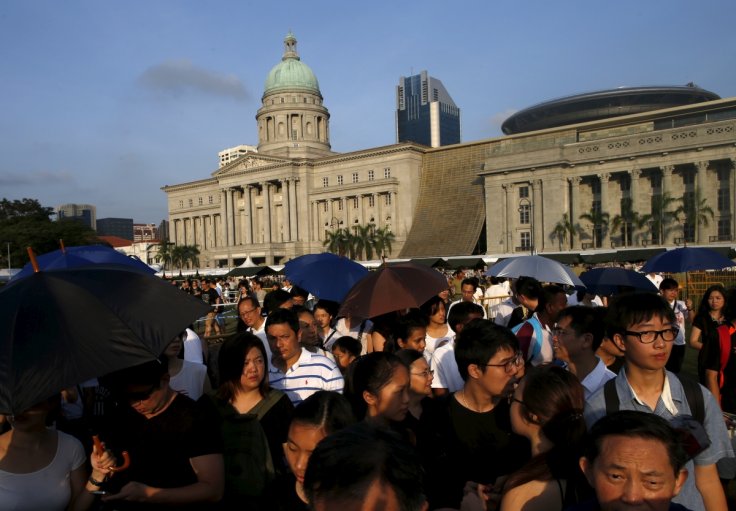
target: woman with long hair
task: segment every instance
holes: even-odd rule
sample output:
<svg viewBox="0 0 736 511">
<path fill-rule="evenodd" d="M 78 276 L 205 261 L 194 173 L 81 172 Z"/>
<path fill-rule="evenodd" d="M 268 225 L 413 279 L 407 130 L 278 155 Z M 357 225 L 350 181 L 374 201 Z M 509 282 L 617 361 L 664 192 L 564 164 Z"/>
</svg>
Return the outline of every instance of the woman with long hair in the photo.
<svg viewBox="0 0 736 511">
<path fill-rule="evenodd" d="M 303 486 L 304 478 L 310 455 L 322 439 L 354 423 L 355 419 L 348 401 L 339 393 L 328 391 L 319 391 L 307 398 L 296 407 L 291 422 L 288 426 L 287 438 L 283 445 L 283 450 L 291 472 L 280 478 L 275 496 L 276 504 L 272 509 L 295 511 L 309 509 Z"/>
<path fill-rule="evenodd" d="M 317 334 L 320 339 L 322 348 L 328 352 L 332 351 L 332 345 L 340 336 L 333 327 L 333 320 L 337 312 L 338 304 L 334 302 L 325 300 L 319 300 L 314 306 L 313 311 L 314 317 L 317 327 Z"/>
<path fill-rule="evenodd" d="M 428 319 L 428 323 L 426 331 L 426 342 L 425 355 L 426 353 L 430 358 L 436 349 L 446 344 L 454 341 L 455 333 L 447 323 L 446 307 L 442 298 L 436 295 L 431 298 L 420 307 L 420 309 Z"/>
<path fill-rule="evenodd" d="M 511 474 L 504 483 L 500 510 L 505 511 L 560 511 L 580 500 L 579 494 L 589 492 L 578 467 L 578 460 L 581 455 L 586 427 L 583 416 L 584 400 L 584 388 L 573 374 L 557 366 L 543 366 L 529 373 L 522 379 L 511 398 L 510 412 L 512 428 L 514 432 L 527 438 L 531 445 L 532 459 L 519 470 Z"/>
<path fill-rule="evenodd" d="M 369 420 L 388 425 L 403 421 L 408 411 L 409 401 L 409 371 L 407 367 L 396 355 L 386 352 L 373 352 L 358 359 L 350 366 L 346 379 L 345 394 L 352 406 L 357 420 Z"/>
<path fill-rule="evenodd" d="M 706 351 L 703 347 L 712 342 L 719 343 L 717 328 L 728 321 L 724 313 L 726 309 L 726 291 L 722 285 L 716 284 L 707 288 L 701 300 L 696 314 L 693 319 L 689 342 L 690 347 L 698 350 L 698 377 L 701 384 L 707 385 L 705 370 L 706 361 L 705 356 Z"/>
</svg>

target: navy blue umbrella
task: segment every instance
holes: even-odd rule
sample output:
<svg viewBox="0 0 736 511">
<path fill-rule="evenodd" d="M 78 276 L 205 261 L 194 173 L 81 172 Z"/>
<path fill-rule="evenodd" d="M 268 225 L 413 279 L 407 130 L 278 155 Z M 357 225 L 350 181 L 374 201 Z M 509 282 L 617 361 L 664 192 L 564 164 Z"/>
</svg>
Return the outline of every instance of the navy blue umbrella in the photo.
<svg viewBox="0 0 736 511">
<path fill-rule="evenodd" d="M 717 269 L 721 269 L 736 266 L 736 264 L 731 260 L 710 249 L 699 247 L 684 247 L 666 251 L 657 255 L 648 260 L 641 270 L 644 273 L 654 273 L 659 272 L 676 273 L 700 270 Z"/>
<path fill-rule="evenodd" d="M 632 290 L 658 292 L 657 287 L 643 274 L 634 271 L 616 267 L 605 267 L 603 268 L 595 268 L 585 272 L 580 275 L 580 279 L 583 283 L 588 293 L 604 296 L 608 296 L 620 293 L 625 290 Z"/>
<path fill-rule="evenodd" d="M 285 276 L 291 283 L 304 289 L 321 299 L 330 300 L 340 303 L 351 288 L 368 274 L 368 270 L 362 265 L 344 257 L 330 253 L 321 253 L 319 254 L 310 254 L 298 257 L 286 263 L 283 270 Z"/>
<path fill-rule="evenodd" d="M 45 271 L 58 269 L 77 268 L 93 265 L 102 264 L 122 265 L 131 270 L 138 270 L 152 275 L 156 271 L 137 258 L 130 257 L 112 248 L 102 245 L 90 245 L 86 246 L 76 246 L 68 247 L 37 256 L 37 262 L 40 270 Z M 29 261 L 11 280 L 12 281 L 24 278 L 34 273 L 34 269 Z"/>
</svg>

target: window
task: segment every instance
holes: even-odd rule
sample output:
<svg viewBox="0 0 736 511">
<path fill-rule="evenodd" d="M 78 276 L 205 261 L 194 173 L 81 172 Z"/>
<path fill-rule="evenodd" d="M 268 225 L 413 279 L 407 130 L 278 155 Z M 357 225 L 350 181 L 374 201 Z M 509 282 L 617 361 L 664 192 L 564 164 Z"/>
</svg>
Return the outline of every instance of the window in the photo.
<svg viewBox="0 0 736 511">
<path fill-rule="evenodd" d="M 325 200 L 325 202 L 323 202 L 323 211 L 326 212 L 328 211 L 328 204 Z"/>
<path fill-rule="evenodd" d="M 183 200 L 179 200 L 179 208 L 183 208 L 184 207 L 184 203 Z"/>
<path fill-rule="evenodd" d="M 374 172 L 373 170 L 369 170 L 368 173 L 368 181 L 373 181 L 374 179 Z"/>
<path fill-rule="evenodd" d="M 725 213 L 730 212 L 730 196 L 728 188 L 718 188 L 717 203 L 718 211 Z"/>
<path fill-rule="evenodd" d="M 213 196 L 211 195 L 209 196 L 208 197 L 208 202 L 209 204 L 213 204 Z"/>
<path fill-rule="evenodd" d="M 373 195 L 369 195 L 371 196 L 368 196 L 368 206 L 370 207 L 374 207 L 375 203 L 375 198 Z"/>
<path fill-rule="evenodd" d="M 358 209 L 359 207 L 359 201 L 358 197 L 354 197 L 353 200 L 353 209 Z"/>
<path fill-rule="evenodd" d="M 355 173 L 352 173 L 352 182 L 354 183 L 358 183 L 359 181 L 359 176 L 357 172 L 353 172 Z"/>
<path fill-rule="evenodd" d="M 389 179 L 391 176 L 391 170 L 388 166 L 387 168 L 384 168 L 384 177 L 385 179 Z"/>
<path fill-rule="evenodd" d="M 531 236 L 530 232 L 520 232 L 521 249 L 527 250 L 531 249 Z"/>
<path fill-rule="evenodd" d="M 519 206 L 519 224 L 525 225 L 530 223 L 530 216 L 531 204 L 523 204 Z"/>
<path fill-rule="evenodd" d="M 694 185 L 695 179 L 695 172 L 689 171 L 683 173 L 683 184 L 686 185 Z"/>
<path fill-rule="evenodd" d="M 601 184 L 600 180 L 593 180 L 591 183 L 591 193 L 594 195 L 600 195 L 601 191 Z"/>
<path fill-rule="evenodd" d="M 337 201 L 338 209 L 340 211 L 344 210 L 343 209 L 343 200 L 341 199 Z"/>
<path fill-rule="evenodd" d="M 204 198 L 200 197 L 198 199 L 198 205 L 200 205 L 200 207 L 203 203 L 203 199 Z"/>
<path fill-rule="evenodd" d="M 323 187 L 325 188 L 329 186 L 329 177 L 323 177 Z"/>
<path fill-rule="evenodd" d="M 338 175 L 337 178 L 337 184 L 339 185 L 343 185 L 343 177 L 342 175 Z"/>
<path fill-rule="evenodd" d="M 193 199 L 188 199 L 188 205 L 189 207 L 193 207 Z"/>
<path fill-rule="evenodd" d="M 519 198 L 529 198 L 529 187 L 527 186 L 520 186 L 519 189 Z"/>
<path fill-rule="evenodd" d="M 683 225 L 683 234 L 685 238 L 685 241 L 690 242 L 695 242 L 695 223 L 685 222 Z"/>
<path fill-rule="evenodd" d="M 726 240 L 730 240 L 731 236 L 731 223 L 729 218 L 718 219 L 718 235 L 719 241 Z"/>
<path fill-rule="evenodd" d="M 391 193 L 389 193 L 385 195 L 385 204 L 386 206 L 390 206 L 392 201 Z"/>
<path fill-rule="evenodd" d="M 717 172 L 718 180 L 721 182 L 728 182 L 730 175 L 730 169 L 723 168 L 719 168 Z"/>
</svg>

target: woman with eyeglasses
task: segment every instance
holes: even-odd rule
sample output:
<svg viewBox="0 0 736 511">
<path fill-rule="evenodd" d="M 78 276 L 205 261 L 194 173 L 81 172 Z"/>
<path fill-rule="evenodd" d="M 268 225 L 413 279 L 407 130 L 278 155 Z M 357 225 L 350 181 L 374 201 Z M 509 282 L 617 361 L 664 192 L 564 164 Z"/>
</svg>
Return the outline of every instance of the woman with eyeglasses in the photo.
<svg viewBox="0 0 736 511">
<path fill-rule="evenodd" d="M 510 413 L 512 429 L 516 433 L 528 439 L 531 445 L 532 459 L 519 470 L 511 474 L 504 483 L 500 511 L 534 510 L 555 511 L 564 509 L 590 495 L 590 490 L 579 469 L 578 462 L 581 455 L 586 427 L 583 416 L 584 400 L 584 389 L 574 374 L 556 366 L 542 366 L 530 372 L 522 379 L 511 398 Z"/>
<path fill-rule="evenodd" d="M 689 345 L 698 351 L 698 377 L 701 384 L 707 385 L 706 374 L 706 351 L 705 346 L 709 343 L 719 343 L 717 328 L 726 323 L 729 318 L 725 317 L 724 312 L 726 308 L 726 291 L 722 285 L 716 284 L 707 288 L 701 300 L 696 314 L 693 320 L 689 341 Z"/>
</svg>

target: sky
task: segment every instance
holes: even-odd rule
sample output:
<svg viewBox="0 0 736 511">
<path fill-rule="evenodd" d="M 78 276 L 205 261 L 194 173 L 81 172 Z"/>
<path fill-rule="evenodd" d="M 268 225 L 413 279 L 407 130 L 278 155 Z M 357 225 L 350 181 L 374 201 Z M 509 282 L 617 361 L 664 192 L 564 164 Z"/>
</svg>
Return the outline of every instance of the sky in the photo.
<svg viewBox="0 0 736 511">
<path fill-rule="evenodd" d="M 289 29 L 295 34 L 301 59 L 315 72 L 329 114 L 332 151 L 347 152 L 395 143 L 396 87 L 400 78 L 424 71 L 441 80 L 461 112 L 461 138 L 466 142 L 501 136 L 500 124 L 514 112 L 540 102 L 572 94 L 627 86 L 696 84 L 723 97 L 736 96 L 736 2 L 729 0 L 680 1 L 643 0 L 595 1 L 414 1 L 305 1 L 92 0 L 6 0 L 0 3 L 0 199 L 34 198 L 50 208 L 67 202 L 95 204 L 98 218 L 122 217 L 153 224 L 167 217 L 166 198 L 160 187 L 207 178 L 218 168 L 217 152 L 241 144 L 257 145 L 256 115 L 267 74 L 283 55 L 283 40 Z"/>
</svg>

